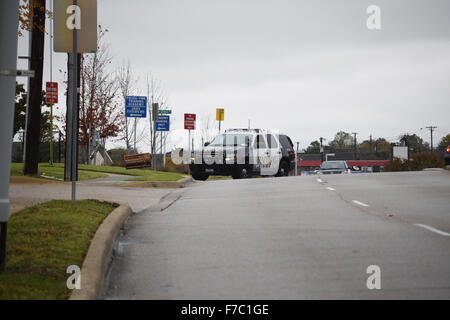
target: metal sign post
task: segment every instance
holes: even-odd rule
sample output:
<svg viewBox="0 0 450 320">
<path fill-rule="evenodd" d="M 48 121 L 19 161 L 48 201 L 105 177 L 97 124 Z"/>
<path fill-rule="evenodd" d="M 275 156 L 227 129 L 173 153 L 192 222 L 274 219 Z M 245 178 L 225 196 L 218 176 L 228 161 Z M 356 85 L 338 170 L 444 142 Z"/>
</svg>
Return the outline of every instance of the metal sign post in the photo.
<svg viewBox="0 0 450 320">
<path fill-rule="evenodd" d="M 222 108 L 217 108 L 216 111 L 216 120 L 219 121 L 219 136 L 221 132 L 221 121 L 225 120 L 224 119 L 224 109 Z"/>
<path fill-rule="evenodd" d="M 77 30 L 76 26 L 73 30 L 73 41 L 72 64 L 71 63 L 72 71 L 72 82 L 73 83 L 69 84 L 71 92 L 72 116 L 72 124 L 71 159 L 72 157 L 71 166 L 71 171 L 72 193 L 72 205 L 74 205 L 76 200 L 76 195 L 77 157 L 77 147 L 78 127 L 77 123 L 78 117 L 78 100 L 77 102 L 78 97 L 77 90 L 78 64 L 77 53 L 78 55 L 77 38 Z M 73 0 L 73 4 L 76 8 L 77 4 L 77 0 Z M 75 17 L 77 14 L 75 10 Z"/>
<path fill-rule="evenodd" d="M 153 137 L 151 141 L 152 143 L 151 149 L 152 153 L 152 167 L 154 171 L 155 169 L 156 163 L 155 159 L 156 147 L 156 141 L 153 140 L 156 139 L 156 121 L 158 120 L 159 114 L 159 105 L 160 104 L 153 102 L 153 95 L 152 97 L 152 113 L 153 129 L 153 133 L 152 131 Z"/>
<path fill-rule="evenodd" d="M 46 103 L 50 105 L 50 164 L 53 165 L 53 104 L 58 103 L 58 83 L 56 82 L 51 82 L 51 81 L 46 83 Z M 52 78 L 52 76 L 49 77 Z"/>
<path fill-rule="evenodd" d="M 19 1 L 0 1 L 0 42 L 2 45 L 0 52 L 0 99 L 1 103 L 0 114 L 0 134 L 2 138 L 0 141 L 0 146 L 2 151 L 0 155 L 0 272 L 4 270 L 6 258 L 6 249 L 7 223 L 9 216 L 9 190 L 10 170 L 12 143 L 11 133 L 13 132 L 15 87 L 15 81 L 17 60 L 17 45 L 18 39 L 17 35 L 19 16 Z M 14 76 L 4 75 L 12 72 Z"/>
<path fill-rule="evenodd" d="M 187 130 L 188 130 L 188 160 L 188 174 L 190 174 L 190 171 L 189 164 L 191 160 L 191 130 L 195 130 L 196 116 L 196 114 L 184 114 L 184 129 Z"/>
<path fill-rule="evenodd" d="M 188 133 L 189 131 L 188 136 L 188 157 L 186 158 L 190 159 L 188 161 L 188 175 L 190 175 L 190 167 L 189 165 L 191 157 L 190 146 L 190 139 L 191 135 L 191 131 L 189 128 Z"/>
<path fill-rule="evenodd" d="M 155 130 L 156 131 L 160 132 L 160 150 L 162 154 L 163 138 L 163 132 L 166 132 L 170 130 L 170 116 L 168 115 L 158 115 L 158 120 L 154 122 L 154 126 Z M 159 165 L 159 169 L 161 170 L 162 168 L 162 164 L 163 160 L 162 159 Z M 155 141 L 155 146 L 157 146 L 156 142 Z M 157 150 L 155 150 L 156 154 Z M 156 140 L 156 135 L 155 138 Z"/>
<path fill-rule="evenodd" d="M 67 52 L 69 57 L 68 70 L 68 85 L 66 151 L 65 178 L 70 178 L 72 185 L 72 204 L 75 204 L 76 196 L 77 162 L 78 126 L 78 53 L 89 53 L 96 52 L 97 48 L 97 0 L 60 0 L 54 2 L 54 35 L 53 47 L 55 52 Z"/>
<path fill-rule="evenodd" d="M 128 119 L 128 117 L 134 118 L 134 145 L 133 143 L 134 152 L 136 152 L 136 140 L 137 122 L 137 118 L 146 118 L 147 114 L 147 96 L 126 96 L 125 99 L 125 115 Z"/>
</svg>

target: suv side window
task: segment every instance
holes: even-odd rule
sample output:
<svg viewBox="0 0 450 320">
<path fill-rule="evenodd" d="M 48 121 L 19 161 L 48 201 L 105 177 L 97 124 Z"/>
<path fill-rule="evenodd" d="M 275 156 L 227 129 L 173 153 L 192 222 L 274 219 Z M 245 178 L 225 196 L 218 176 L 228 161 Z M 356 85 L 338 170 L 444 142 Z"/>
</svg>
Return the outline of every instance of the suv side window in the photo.
<svg viewBox="0 0 450 320">
<path fill-rule="evenodd" d="M 266 136 L 267 140 L 268 148 L 273 149 L 277 149 L 278 147 L 278 143 L 274 136 L 271 134 L 267 134 Z"/>
<path fill-rule="evenodd" d="M 266 144 L 263 136 L 264 135 L 258 134 L 256 137 L 254 145 L 256 149 L 265 148 L 266 148 Z"/>
<path fill-rule="evenodd" d="M 280 138 L 280 143 L 282 144 L 283 148 L 289 149 L 293 148 L 293 146 L 292 142 L 289 137 L 288 137 L 285 135 L 281 135 L 279 136 Z"/>
</svg>

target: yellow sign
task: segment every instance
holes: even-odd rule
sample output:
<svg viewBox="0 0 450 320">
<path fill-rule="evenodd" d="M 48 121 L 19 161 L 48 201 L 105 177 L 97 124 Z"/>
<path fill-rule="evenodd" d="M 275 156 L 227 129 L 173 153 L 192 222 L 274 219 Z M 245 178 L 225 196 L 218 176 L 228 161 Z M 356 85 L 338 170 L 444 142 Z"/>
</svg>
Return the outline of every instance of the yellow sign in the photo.
<svg viewBox="0 0 450 320">
<path fill-rule="evenodd" d="M 73 5 L 74 1 L 72 0 L 58 0 L 54 2 L 54 52 L 73 52 L 73 30 L 77 28 L 77 48 L 79 53 L 91 53 L 97 51 L 97 0 L 77 0 L 77 5 Z"/>
<path fill-rule="evenodd" d="M 224 109 L 222 108 L 217 108 L 216 111 L 216 120 L 219 121 L 224 121 Z"/>
</svg>

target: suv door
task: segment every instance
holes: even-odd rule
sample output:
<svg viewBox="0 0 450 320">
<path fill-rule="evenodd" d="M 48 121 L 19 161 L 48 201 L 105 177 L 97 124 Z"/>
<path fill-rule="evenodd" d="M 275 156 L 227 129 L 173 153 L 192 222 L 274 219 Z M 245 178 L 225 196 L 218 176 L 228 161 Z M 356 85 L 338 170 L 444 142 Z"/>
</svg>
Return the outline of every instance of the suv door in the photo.
<svg viewBox="0 0 450 320">
<path fill-rule="evenodd" d="M 282 157 L 288 159 L 290 168 L 291 171 L 295 166 L 295 153 L 293 144 L 290 138 L 286 135 L 283 134 L 279 136 L 279 137 L 281 145 L 281 151 Z"/>
<path fill-rule="evenodd" d="M 271 150 L 268 146 L 267 140 L 265 135 L 261 134 L 257 134 L 255 138 L 253 146 L 255 157 L 255 162 L 254 162 L 259 169 L 261 175 L 275 175 L 278 170 L 278 163 L 274 159 L 272 154 L 277 152 L 271 152 Z"/>
<path fill-rule="evenodd" d="M 269 133 L 267 135 L 266 133 L 267 147 L 268 152 L 271 160 L 270 170 L 273 171 L 269 174 L 273 175 L 277 174 L 278 170 L 279 170 L 279 166 L 282 155 L 280 143 L 275 134 Z"/>
</svg>

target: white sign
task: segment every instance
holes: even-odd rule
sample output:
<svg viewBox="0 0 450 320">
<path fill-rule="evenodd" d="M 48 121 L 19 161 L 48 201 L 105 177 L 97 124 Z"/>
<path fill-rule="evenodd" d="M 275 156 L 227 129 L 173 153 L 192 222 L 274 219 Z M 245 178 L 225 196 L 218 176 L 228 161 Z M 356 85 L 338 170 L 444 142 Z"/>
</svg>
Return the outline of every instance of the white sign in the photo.
<svg viewBox="0 0 450 320">
<path fill-rule="evenodd" d="M 408 158 L 408 147 L 404 146 L 394 146 L 393 149 L 393 158 L 398 158 L 402 160 L 407 160 Z"/>
<path fill-rule="evenodd" d="M 73 5 L 74 0 L 58 0 L 54 2 L 54 52 L 73 52 L 73 30 L 77 29 L 77 45 L 79 53 L 91 53 L 97 51 L 97 0 L 77 0 L 77 5 Z"/>
</svg>

